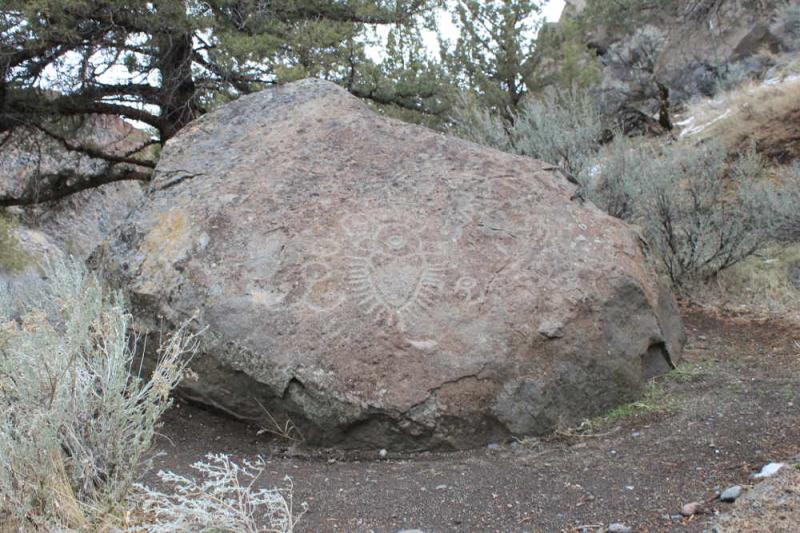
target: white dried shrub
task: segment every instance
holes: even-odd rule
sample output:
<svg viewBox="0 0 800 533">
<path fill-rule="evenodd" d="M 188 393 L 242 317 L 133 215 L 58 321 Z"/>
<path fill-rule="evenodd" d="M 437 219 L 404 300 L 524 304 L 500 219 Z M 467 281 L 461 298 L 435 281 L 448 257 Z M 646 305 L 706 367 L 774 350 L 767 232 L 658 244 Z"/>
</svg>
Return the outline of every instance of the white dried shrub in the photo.
<svg viewBox="0 0 800 533">
<path fill-rule="evenodd" d="M 304 510 L 297 515 L 293 514 L 292 486 L 290 478 L 286 477 L 287 489 L 273 489 L 255 488 L 265 470 L 265 462 L 260 457 L 253 461 L 234 462 L 225 454 L 208 454 L 205 459 L 191 465 L 200 475 L 200 480 L 170 472 L 159 472 L 158 476 L 162 483 L 170 487 L 170 492 L 162 492 L 138 484 L 135 499 L 144 518 L 131 530 L 152 533 L 204 532 L 257 533 L 291 533 Z"/>
<path fill-rule="evenodd" d="M 159 418 L 170 404 L 170 393 L 176 385 L 195 346 L 195 338 L 182 329 L 170 336 L 158 350 L 158 361 L 151 376 L 141 376 L 135 363 L 136 344 L 129 331 L 130 319 L 119 294 L 106 292 L 98 279 L 77 263 L 55 260 L 46 267 L 46 282 L 36 291 L 12 299 L 8 290 L 0 291 L 0 479 L 0 524 L 24 531 L 107 530 L 121 518 L 127 497 L 150 449 Z"/>
</svg>

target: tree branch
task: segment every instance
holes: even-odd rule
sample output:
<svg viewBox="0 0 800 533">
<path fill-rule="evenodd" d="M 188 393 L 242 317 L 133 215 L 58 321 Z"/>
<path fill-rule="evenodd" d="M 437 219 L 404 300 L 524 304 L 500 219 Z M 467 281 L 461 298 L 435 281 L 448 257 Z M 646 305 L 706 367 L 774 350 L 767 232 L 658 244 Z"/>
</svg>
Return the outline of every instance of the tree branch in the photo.
<svg viewBox="0 0 800 533">
<path fill-rule="evenodd" d="M 0 195 L 0 207 L 25 206 L 60 200 L 78 192 L 98 187 L 103 185 L 120 181 L 150 181 L 153 172 L 145 172 L 125 167 L 115 169 L 111 167 L 106 173 L 90 176 L 86 176 L 78 173 L 73 169 L 63 169 L 55 173 L 40 175 L 35 186 L 28 187 L 20 196 Z"/>
<path fill-rule="evenodd" d="M 42 125 L 38 124 L 35 127 L 49 137 L 61 143 L 67 150 L 81 153 L 93 158 L 100 159 L 113 163 L 124 163 L 149 168 L 155 168 L 155 162 L 153 161 L 130 157 L 129 155 L 140 151 L 148 146 L 154 144 L 159 141 L 147 141 L 141 146 L 128 153 L 128 155 L 119 156 L 88 146 L 73 142 L 61 135 L 49 129 Z"/>
</svg>

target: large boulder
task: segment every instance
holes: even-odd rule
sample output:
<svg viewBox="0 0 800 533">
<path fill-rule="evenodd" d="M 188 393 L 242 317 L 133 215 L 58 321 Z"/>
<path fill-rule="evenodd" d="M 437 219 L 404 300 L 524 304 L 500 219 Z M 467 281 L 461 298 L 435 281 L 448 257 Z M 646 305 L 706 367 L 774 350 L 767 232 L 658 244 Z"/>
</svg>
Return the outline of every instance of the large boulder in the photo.
<svg viewBox="0 0 800 533">
<path fill-rule="evenodd" d="M 207 331 L 182 391 L 187 397 L 244 418 L 267 420 L 284 429 L 289 418 L 310 443 L 404 448 L 468 446 L 503 437 L 547 432 L 560 423 L 572 423 L 639 396 L 647 379 L 668 370 L 680 354 L 683 335 L 673 296 L 659 285 L 633 229 L 590 205 L 571 200 L 575 187 L 546 163 L 500 152 L 377 115 L 335 84 L 309 79 L 240 98 L 189 125 L 165 146 L 150 196 L 95 253 L 91 261 L 129 295 L 140 328 L 154 330 L 193 319 Z"/>
</svg>

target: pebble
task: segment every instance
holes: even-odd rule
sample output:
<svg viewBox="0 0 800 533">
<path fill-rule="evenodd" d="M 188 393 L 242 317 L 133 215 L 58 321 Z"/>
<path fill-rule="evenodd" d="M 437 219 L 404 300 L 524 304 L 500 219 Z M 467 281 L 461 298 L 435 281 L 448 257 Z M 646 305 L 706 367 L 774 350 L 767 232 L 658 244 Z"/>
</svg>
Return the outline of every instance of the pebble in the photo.
<svg viewBox="0 0 800 533">
<path fill-rule="evenodd" d="M 723 502 L 734 502 L 742 493 L 742 486 L 736 485 L 728 488 L 721 493 L 720 500 Z"/>
<path fill-rule="evenodd" d="M 500 448 L 499 444 L 495 443 L 491 443 L 486 447 L 490 450 L 497 450 Z"/>
<path fill-rule="evenodd" d="M 692 516 L 699 513 L 702 507 L 702 502 L 692 502 L 684 505 L 681 510 L 681 514 L 687 517 Z"/>
<path fill-rule="evenodd" d="M 442 484 L 435 487 L 436 490 L 445 490 L 449 487 L 447 485 L 443 484 Z"/>
<path fill-rule="evenodd" d="M 378 457 L 384 458 L 386 457 L 388 452 L 387 451 L 386 449 L 380 449 L 378 455 L 380 456 Z"/>
<path fill-rule="evenodd" d="M 764 466 L 760 472 L 752 476 L 753 479 L 758 479 L 770 477 L 776 473 L 786 465 L 783 463 L 773 463 L 768 464 Z"/>
<path fill-rule="evenodd" d="M 608 528 L 608 533 L 632 533 L 632 528 L 621 523 L 611 523 Z"/>
</svg>

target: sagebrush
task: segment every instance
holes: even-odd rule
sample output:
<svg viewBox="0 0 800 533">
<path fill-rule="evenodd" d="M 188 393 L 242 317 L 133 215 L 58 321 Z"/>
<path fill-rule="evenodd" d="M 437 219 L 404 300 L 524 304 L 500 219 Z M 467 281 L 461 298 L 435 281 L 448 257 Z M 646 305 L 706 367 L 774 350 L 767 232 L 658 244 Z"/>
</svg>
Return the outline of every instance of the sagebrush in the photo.
<svg viewBox="0 0 800 533">
<path fill-rule="evenodd" d="M 231 531 L 270 531 L 291 532 L 299 516 L 292 515 L 291 481 L 287 490 L 259 489 L 254 486 L 265 465 L 260 459 L 240 465 L 224 455 L 211 455 L 194 466 L 206 477 L 201 482 L 169 472 L 158 473 L 162 481 L 173 485 L 174 493 L 162 493 L 135 483 L 149 467 L 151 445 L 162 414 L 171 404 L 171 396 L 198 344 L 198 335 L 190 332 L 186 324 L 160 340 L 154 367 L 145 375 L 142 369 L 142 349 L 130 330 L 131 320 L 119 293 L 106 291 L 98 278 L 78 262 L 52 258 L 45 268 L 45 282 L 25 288 L 0 287 L 0 519 L 0 530 L 57 532 L 72 531 Z"/>
<path fill-rule="evenodd" d="M 685 288 L 694 281 L 707 280 L 751 255 L 775 236 L 781 218 L 792 210 L 792 206 L 781 200 L 774 187 L 763 179 L 765 164 L 754 150 L 750 150 L 729 161 L 725 147 L 718 143 L 690 146 L 677 143 L 665 146 L 621 139 L 606 150 L 607 158 L 598 165 L 599 173 L 588 196 L 613 215 L 638 224 L 650 246 L 650 250 L 677 288 Z"/>
<path fill-rule="evenodd" d="M 150 448 L 160 415 L 170 406 L 170 393 L 179 380 L 196 340 L 183 329 L 168 337 L 161 347 L 153 373 L 146 379 L 136 371 L 136 340 L 129 334 L 130 319 L 119 294 L 106 292 L 98 279 L 79 264 L 53 260 L 46 269 L 46 282 L 25 294 L 12 296 L 7 288 L 0 291 L 0 411 L 0 509 L 5 519 L 23 530 L 100 530 L 114 525 Z"/>
</svg>

